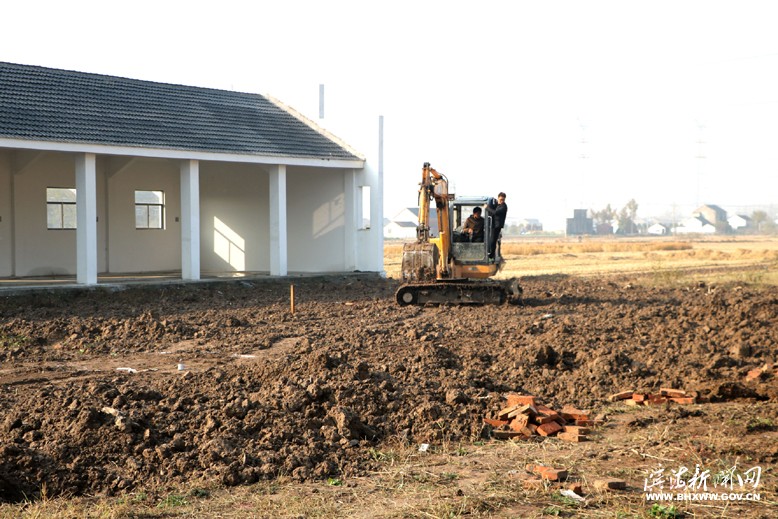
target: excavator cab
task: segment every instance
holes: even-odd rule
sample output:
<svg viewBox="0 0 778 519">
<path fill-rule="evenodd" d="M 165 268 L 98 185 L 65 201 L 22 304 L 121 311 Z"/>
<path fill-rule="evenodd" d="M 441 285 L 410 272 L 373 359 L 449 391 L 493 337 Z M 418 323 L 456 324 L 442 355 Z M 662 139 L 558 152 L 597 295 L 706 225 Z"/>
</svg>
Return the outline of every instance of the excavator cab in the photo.
<svg viewBox="0 0 778 519">
<path fill-rule="evenodd" d="M 452 220 L 451 227 L 453 231 L 452 242 L 452 257 L 454 261 L 463 264 L 481 264 L 488 263 L 488 248 L 492 235 L 492 217 L 488 215 L 486 208 L 488 201 L 488 197 L 464 197 L 453 200 L 450 212 Z M 472 215 L 475 208 L 480 208 L 484 224 L 483 234 L 480 239 L 473 239 L 473 236 L 463 231 L 467 218 Z M 499 240 L 494 263 L 501 264 L 503 260 L 499 253 Z"/>
</svg>

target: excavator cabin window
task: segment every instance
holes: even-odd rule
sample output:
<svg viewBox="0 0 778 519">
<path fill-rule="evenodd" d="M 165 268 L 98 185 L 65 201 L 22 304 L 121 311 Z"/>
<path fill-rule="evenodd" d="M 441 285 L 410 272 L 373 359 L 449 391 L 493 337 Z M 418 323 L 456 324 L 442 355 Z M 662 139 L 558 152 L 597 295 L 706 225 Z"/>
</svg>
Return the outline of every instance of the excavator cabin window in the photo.
<svg viewBox="0 0 778 519">
<path fill-rule="evenodd" d="M 459 243 L 483 243 L 485 236 L 486 220 L 484 217 L 484 208 L 480 205 L 455 205 L 452 212 L 453 224 L 453 241 Z M 473 216 L 474 220 L 467 220 Z"/>
</svg>

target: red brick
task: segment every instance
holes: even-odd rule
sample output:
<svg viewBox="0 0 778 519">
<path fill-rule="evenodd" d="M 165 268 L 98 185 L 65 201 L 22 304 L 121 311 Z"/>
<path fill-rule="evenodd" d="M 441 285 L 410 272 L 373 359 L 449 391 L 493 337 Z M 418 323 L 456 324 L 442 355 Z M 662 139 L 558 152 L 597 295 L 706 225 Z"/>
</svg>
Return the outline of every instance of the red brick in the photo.
<svg viewBox="0 0 778 519">
<path fill-rule="evenodd" d="M 557 423 L 557 422 L 553 421 L 542 425 L 537 426 L 537 431 L 540 435 L 545 436 L 550 436 L 555 434 L 562 430 L 562 426 Z"/>
<path fill-rule="evenodd" d="M 571 483 L 566 487 L 570 490 L 576 493 L 577 495 L 582 496 L 583 492 L 581 483 Z"/>
<path fill-rule="evenodd" d="M 669 388 L 660 388 L 660 395 L 670 397 L 686 397 L 687 395 L 686 391 L 677 389 Z"/>
<path fill-rule="evenodd" d="M 498 428 L 509 424 L 509 421 L 505 420 L 500 420 L 488 418 L 484 418 L 483 422 L 493 427 Z"/>
<path fill-rule="evenodd" d="M 571 432 L 560 432 L 555 436 L 559 439 L 565 441 L 577 443 L 587 440 L 587 436 Z"/>
<path fill-rule="evenodd" d="M 528 464 L 525 468 L 529 472 L 540 475 L 541 478 L 551 481 L 558 481 L 568 478 L 568 472 L 563 469 L 558 469 L 548 466 L 532 464 Z"/>
<path fill-rule="evenodd" d="M 511 406 L 504 408 L 497 413 L 497 418 L 501 420 L 505 420 L 509 418 L 509 413 L 510 413 L 521 407 L 520 405 L 513 405 L 515 406 Z"/>
<path fill-rule="evenodd" d="M 539 473 L 541 479 L 552 481 L 561 481 L 567 479 L 568 475 L 568 471 L 561 469 L 557 469 L 549 468 Z"/>
<path fill-rule="evenodd" d="M 629 391 L 624 391 L 611 395 L 610 395 L 608 399 L 612 402 L 623 400 L 626 400 L 632 398 L 633 394 L 633 390 L 627 390 Z"/>
<path fill-rule="evenodd" d="M 605 490 L 621 490 L 626 488 L 626 481 L 622 480 L 614 479 L 603 479 L 599 480 L 594 480 L 594 487 L 598 489 Z"/>
<path fill-rule="evenodd" d="M 590 415 L 589 411 L 583 411 L 578 409 L 571 406 L 564 406 L 561 411 L 561 415 L 564 419 L 568 421 L 581 420 L 589 420 Z"/>
<path fill-rule="evenodd" d="M 539 425 L 545 424 L 551 422 L 556 422 L 555 418 L 551 416 L 543 415 L 542 414 L 535 417 L 534 418 L 534 422 Z"/>
<path fill-rule="evenodd" d="M 525 404 L 527 405 L 522 405 L 518 406 L 513 410 L 508 413 L 508 418 L 512 418 L 521 414 L 530 416 L 534 416 L 538 414 L 537 409 L 533 406 L 529 404 Z"/>
<path fill-rule="evenodd" d="M 687 405 L 690 404 L 695 404 L 696 402 L 696 398 L 690 397 L 670 397 L 669 400 L 676 403 L 681 404 Z"/>
<path fill-rule="evenodd" d="M 582 435 L 588 434 L 592 431 L 589 427 L 573 425 L 565 425 L 563 428 L 563 432 L 567 432 Z"/>
<path fill-rule="evenodd" d="M 566 421 L 558 412 L 544 405 L 537 405 L 536 407 L 539 413 L 539 414 L 559 423 L 561 425 L 565 425 Z M 546 423 L 551 420 L 545 419 L 542 422 L 538 420 L 538 423 Z"/>
<path fill-rule="evenodd" d="M 529 417 L 526 415 L 517 415 L 510 423 L 510 427 L 512 430 L 521 432 L 523 428 L 525 429 L 529 422 Z"/>
<path fill-rule="evenodd" d="M 520 439 L 524 437 L 520 432 L 515 431 L 511 430 L 507 431 L 503 430 L 492 430 L 492 436 L 496 439 Z"/>
<path fill-rule="evenodd" d="M 523 405 L 536 405 L 536 397 L 531 395 L 522 395 L 514 393 L 506 395 L 507 404 L 508 406 Z"/>
</svg>

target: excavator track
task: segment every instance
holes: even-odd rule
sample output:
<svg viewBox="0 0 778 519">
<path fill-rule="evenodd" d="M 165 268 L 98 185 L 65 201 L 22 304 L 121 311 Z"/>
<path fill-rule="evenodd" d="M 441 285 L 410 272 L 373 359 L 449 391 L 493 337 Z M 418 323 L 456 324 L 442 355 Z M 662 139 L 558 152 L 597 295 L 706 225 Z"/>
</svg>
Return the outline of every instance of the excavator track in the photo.
<svg viewBox="0 0 778 519">
<path fill-rule="evenodd" d="M 518 303 L 521 295 L 521 288 L 515 280 L 511 280 L 504 283 L 496 282 L 474 282 L 465 280 L 463 281 L 448 281 L 424 283 L 411 283 L 400 286 L 395 295 L 397 303 L 402 306 L 415 305 L 436 305 L 445 304 L 456 305 L 469 304 L 480 305 L 489 304 Z"/>
</svg>

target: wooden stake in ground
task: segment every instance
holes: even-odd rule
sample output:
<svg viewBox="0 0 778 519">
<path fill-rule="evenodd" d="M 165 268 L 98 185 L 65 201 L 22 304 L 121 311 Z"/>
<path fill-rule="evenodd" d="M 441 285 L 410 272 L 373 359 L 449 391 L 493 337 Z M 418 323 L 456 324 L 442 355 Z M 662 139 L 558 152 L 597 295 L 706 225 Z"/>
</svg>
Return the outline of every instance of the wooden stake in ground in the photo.
<svg viewBox="0 0 778 519">
<path fill-rule="evenodd" d="M 290 286 L 290 310 L 292 315 L 294 315 L 295 311 L 295 301 L 294 286 L 292 283 Z"/>
</svg>

